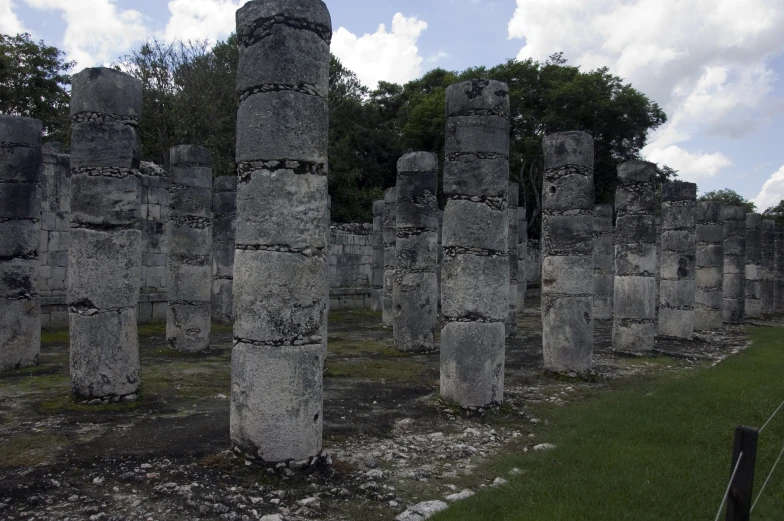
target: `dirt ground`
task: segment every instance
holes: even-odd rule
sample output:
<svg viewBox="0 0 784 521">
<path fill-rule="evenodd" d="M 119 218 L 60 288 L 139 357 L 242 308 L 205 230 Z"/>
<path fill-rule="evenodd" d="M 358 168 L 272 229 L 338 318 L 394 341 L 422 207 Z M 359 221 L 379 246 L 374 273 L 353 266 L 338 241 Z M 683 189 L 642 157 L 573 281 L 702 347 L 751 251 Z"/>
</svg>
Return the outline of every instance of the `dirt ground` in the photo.
<svg viewBox="0 0 784 521">
<path fill-rule="evenodd" d="M 609 388 L 608 381 L 663 371 L 686 371 L 722 360 L 748 346 L 744 328 L 734 327 L 700 335 L 692 342 L 657 339 L 657 357 L 629 357 L 610 350 L 610 324 L 596 324 L 595 373 L 588 379 L 542 373 L 541 324 L 535 301 L 519 319 L 519 336 L 507 346 L 505 405 L 487 410 L 464 410 L 441 401 L 438 396 L 439 355 L 404 355 L 394 350 L 391 330 L 381 325 L 380 315 L 365 311 L 333 313 L 330 319 L 329 354 L 325 371 L 324 446 L 332 465 L 302 469 L 264 469 L 229 452 L 230 330 L 216 328 L 211 351 L 194 357 L 167 349 L 162 326 L 140 328 L 144 388 L 138 403 L 92 406 L 72 403 L 69 393 L 67 334 L 45 334 L 40 367 L 0 375 L 0 518 L 11 520 L 253 520 L 344 519 L 391 520 L 408 506 L 468 489 L 475 490 L 503 483 L 503 476 L 491 462 L 506 451 L 530 451 L 545 441 L 535 437 L 539 420 L 531 411 L 584 399 L 585 393 Z"/>
</svg>

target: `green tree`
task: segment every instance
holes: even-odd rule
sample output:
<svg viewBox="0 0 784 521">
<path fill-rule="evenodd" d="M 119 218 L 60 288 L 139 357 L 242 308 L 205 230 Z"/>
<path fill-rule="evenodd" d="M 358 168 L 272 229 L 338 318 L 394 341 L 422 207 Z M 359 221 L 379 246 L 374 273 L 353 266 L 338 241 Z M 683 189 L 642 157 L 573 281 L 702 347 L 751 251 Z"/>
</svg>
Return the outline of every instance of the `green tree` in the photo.
<svg viewBox="0 0 784 521">
<path fill-rule="evenodd" d="M 753 202 L 746 199 L 736 192 L 730 189 L 724 189 L 705 193 L 699 199 L 699 201 L 715 201 L 727 206 L 744 206 L 749 213 L 756 211 L 756 206 Z"/>
<path fill-rule="evenodd" d="M 36 118 L 42 121 L 44 134 L 47 141 L 56 140 L 68 143 L 69 130 L 70 76 L 68 72 L 74 67 L 75 62 L 64 61 L 64 53 L 55 47 L 46 45 L 43 41 L 36 42 L 32 40 L 30 34 L 25 33 L 13 36 L 0 34 L 0 113 Z"/>
<path fill-rule="evenodd" d="M 763 216 L 774 219 L 777 226 L 784 226 L 784 200 L 782 200 L 775 206 L 771 207 L 764 211 Z"/>
</svg>

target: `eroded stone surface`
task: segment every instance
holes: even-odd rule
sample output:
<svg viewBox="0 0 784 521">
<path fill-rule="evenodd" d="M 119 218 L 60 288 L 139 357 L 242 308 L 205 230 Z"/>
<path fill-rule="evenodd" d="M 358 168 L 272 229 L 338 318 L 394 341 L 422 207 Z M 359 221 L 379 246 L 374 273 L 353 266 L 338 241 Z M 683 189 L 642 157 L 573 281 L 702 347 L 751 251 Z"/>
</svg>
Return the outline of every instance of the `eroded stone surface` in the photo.
<svg viewBox="0 0 784 521">
<path fill-rule="evenodd" d="M 613 348 L 618 351 L 642 353 L 651 351 L 654 345 L 656 329 L 657 280 L 655 274 L 657 270 L 656 228 L 654 216 L 654 183 L 656 167 L 653 163 L 633 161 L 619 165 L 618 172 L 620 184 L 616 193 L 616 270 L 614 286 L 614 306 Z"/>
<path fill-rule="evenodd" d="M 591 368 L 593 356 L 593 285 L 594 267 L 593 259 L 594 193 L 593 170 L 593 138 L 584 132 L 565 132 L 546 136 L 544 140 L 545 170 L 543 183 L 542 268 L 542 305 L 544 366 L 546 370 L 561 372 L 585 372 Z"/>
<path fill-rule="evenodd" d="M 462 405 L 478 406 L 503 400 L 503 377 L 506 323 L 516 307 L 516 279 L 514 291 L 510 287 L 511 272 L 510 255 L 517 256 L 517 192 L 510 195 L 508 159 L 509 149 L 509 96 L 506 84 L 492 80 L 471 80 L 452 85 L 446 91 L 446 109 L 447 113 L 444 178 L 444 193 L 448 199 L 444 213 L 442 234 L 443 260 L 441 271 L 441 304 L 445 323 L 441 337 L 441 395 Z M 514 277 L 518 275 L 516 263 Z"/>
<path fill-rule="evenodd" d="M 723 309 L 724 321 L 730 323 L 745 323 L 745 285 L 746 241 L 746 211 L 744 207 L 730 207 L 724 206 L 721 211 L 724 224 L 724 244 Z"/>
<path fill-rule="evenodd" d="M 762 217 L 760 214 L 752 213 L 746 215 L 746 245 L 745 268 L 745 316 L 749 318 L 757 318 L 762 316 L 762 281 L 763 277 L 762 268 Z"/>
<path fill-rule="evenodd" d="M 396 263 L 393 286 L 393 332 L 397 349 L 404 352 L 433 352 L 436 348 L 434 337 L 438 311 L 438 294 L 436 270 L 437 261 L 437 236 L 438 216 L 437 212 L 438 164 L 437 155 L 430 153 L 416 152 L 404 155 L 398 162 L 397 189 L 398 202 L 396 220 Z"/>
<path fill-rule="evenodd" d="M 326 347 L 328 299 L 327 254 L 329 219 L 327 183 L 328 123 L 327 91 L 331 29 L 330 15 L 324 3 L 299 0 L 261 1 L 249 1 L 238 11 L 237 28 L 241 56 L 237 79 L 240 102 L 237 115 L 237 160 L 239 177 L 234 275 L 235 344 L 232 359 L 231 438 L 236 447 L 269 463 L 315 457 L 321 449 L 323 365 Z"/>
<path fill-rule="evenodd" d="M 724 245 L 724 224 L 722 216 L 722 205 L 718 203 L 709 201 L 699 202 L 696 209 L 696 256 L 695 329 L 700 330 L 717 329 L 723 326 L 723 311 Z"/>
<path fill-rule="evenodd" d="M 394 277 L 395 269 L 397 261 L 397 252 L 396 247 L 397 233 L 396 229 L 397 221 L 397 213 L 398 201 L 396 188 L 390 188 L 385 191 L 382 238 L 384 249 L 383 253 L 384 265 L 383 276 L 382 315 L 383 325 L 390 327 L 393 325 L 394 310 L 393 305 Z"/>
<path fill-rule="evenodd" d="M 213 201 L 212 205 L 213 217 L 212 239 L 213 243 L 213 258 L 212 319 L 215 323 L 228 325 L 233 323 L 233 279 L 237 208 L 237 178 L 233 176 L 223 176 L 215 179 L 213 183 Z"/>
<path fill-rule="evenodd" d="M 662 208 L 661 271 L 659 292 L 660 304 L 658 323 L 658 333 L 667 336 L 686 339 L 691 339 L 694 331 L 696 264 L 696 184 L 675 181 L 662 185 Z"/>
<path fill-rule="evenodd" d="M 384 238 L 383 234 L 384 222 L 384 200 L 373 202 L 373 220 L 372 243 L 371 289 L 371 308 L 377 312 L 381 312 L 383 308 L 383 289 L 384 267 Z"/>
<path fill-rule="evenodd" d="M 776 276 L 775 269 L 775 222 L 772 220 L 764 219 L 761 224 L 761 247 L 760 251 L 761 263 L 761 296 L 762 314 L 769 315 L 773 313 L 775 309 L 775 280 Z"/>
<path fill-rule="evenodd" d="M 510 183 L 508 195 L 508 221 L 509 225 L 508 234 L 509 283 L 509 309 L 505 325 L 506 330 L 505 332 L 507 340 L 516 337 L 517 333 L 518 295 L 519 256 L 518 251 L 518 228 L 519 224 L 518 215 L 519 185 L 516 183 Z"/>
<path fill-rule="evenodd" d="M 40 351 L 40 309 L 39 286 L 40 265 L 39 254 L 41 198 L 41 170 L 42 162 L 41 139 L 42 123 L 38 120 L 14 116 L 0 115 L 0 371 L 37 365 Z"/>
<path fill-rule="evenodd" d="M 596 205 L 594 210 L 593 233 L 594 287 L 594 320 L 613 320 L 613 290 L 615 271 L 613 235 L 613 207 L 609 205 Z"/>
</svg>

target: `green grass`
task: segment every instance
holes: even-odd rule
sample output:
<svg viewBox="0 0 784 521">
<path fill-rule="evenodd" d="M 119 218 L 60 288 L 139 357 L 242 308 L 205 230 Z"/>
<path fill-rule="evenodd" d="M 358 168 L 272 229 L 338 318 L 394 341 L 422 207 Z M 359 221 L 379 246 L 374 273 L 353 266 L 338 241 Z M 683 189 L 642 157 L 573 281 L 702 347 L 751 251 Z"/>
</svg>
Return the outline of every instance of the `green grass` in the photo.
<svg viewBox="0 0 784 521">
<path fill-rule="evenodd" d="M 632 377 L 614 382 L 615 392 L 596 392 L 582 402 L 558 408 L 532 407 L 537 416 L 550 422 L 537 430 L 536 443 L 551 442 L 558 447 L 553 451 L 507 454 L 492 463 L 495 473 L 510 478 L 509 486 L 481 493 L 434 517 L 432 521 L 463 520 L 589 521 L 594 520 L 713 520 L 729 478 L 731 450 L 735 426 L 742 424 L 760 428 L 784 398 L 784 329 L 754 329 L 754 347 L 714 367 L 683 373 L 662 373 L 653 378 Z M 755 497 L 784 444 L 784 414 L 780 414 L 760 437 L 755 486 Z M 779 467 L 752 517 L 756 520 L 784 520 L 784 467 Z M 519 476 L 508 477 L 509 470 L 516 467 L 523 471 Z"/>
<path fill-rule="evenodd" d="M 327 360 L 324 376 L 328 378 L 351 378 L 375 381 L 413 382 L 421 380 L 424 369 L 422 365 L 414 362 L 394 358 L 387 360 L 382 360 L 359 359 L 355 361 L 337 361 Z"/>
<path fill-rule="evenodd" d="M 69 344 L 69 332 L 67 328 L 62 330 L 43 330 L 41 334 L 41 345 L 65 344 Z"/>
</svg>

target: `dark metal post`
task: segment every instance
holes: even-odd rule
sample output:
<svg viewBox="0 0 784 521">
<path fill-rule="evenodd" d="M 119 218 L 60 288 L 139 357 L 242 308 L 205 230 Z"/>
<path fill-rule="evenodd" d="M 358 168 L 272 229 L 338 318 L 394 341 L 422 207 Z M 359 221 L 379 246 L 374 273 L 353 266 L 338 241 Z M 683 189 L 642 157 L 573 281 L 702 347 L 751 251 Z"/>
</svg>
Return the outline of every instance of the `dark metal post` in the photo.
<svg viewBox="0 0 784 521">
<path fill-rule="evenodd" d="M 728 497 L 726 521 L 749 521 L 751 512 L 753 485 L 759 430 L 740 426 L 736 428 L 731 470 L 736 474 L 731 484 Z M 743 455 L 739 465 L 737 460 Z M 734 471 L 737 464 L 737 472 Z"/>
</svg>

